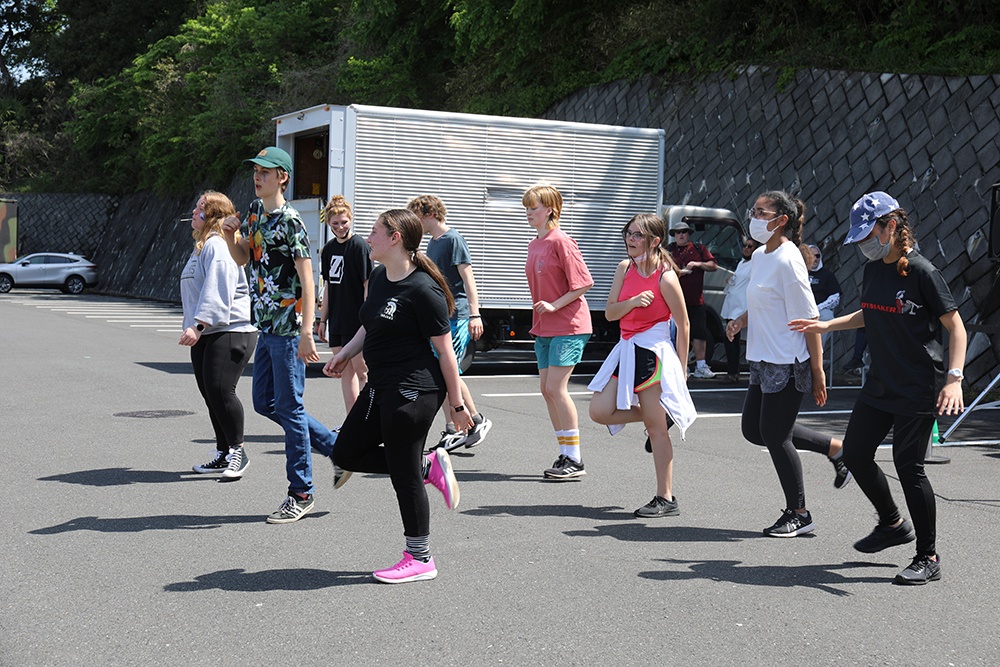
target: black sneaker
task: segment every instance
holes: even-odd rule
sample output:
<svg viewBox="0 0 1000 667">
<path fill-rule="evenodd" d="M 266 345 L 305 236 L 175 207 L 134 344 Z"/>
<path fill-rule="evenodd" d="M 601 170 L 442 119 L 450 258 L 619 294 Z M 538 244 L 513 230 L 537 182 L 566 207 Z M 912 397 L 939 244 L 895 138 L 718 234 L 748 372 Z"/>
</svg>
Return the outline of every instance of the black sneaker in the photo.
<svg viewBox="0 0 1000 667">
<path fill-rule="evenodd" d="M 248 455 L 245 451 L 244 446 L 236 447 L 230 449 L 228 467 L 222 472 L 222 479 L 234 481 L 240 479 L 244 473 L 248 465 Z"/>
<path fill-rule="evenodd" d="M 763 535 L 774 537 L 792 537 L 812 532 L 815 527 L 810 513 L 801 514 L 789 509 L 785 509 L 777 521 L 771 526 L 763 530 Z"/>
<path fill-rule="evenodd" d="M 543 476 L 547 479 L 560 480 L 565 480 L 580 477 L 586 474 L 582 461 L 578 462 L 565 455 L 560 455 L 551 468 L 547 469 L 543 472 Z"/>
<path fill-rule="evenodd" d="M 830 459 L 835 471 L 834 487 L 837 489 L 841 489 L 847 486 L 853 478 L 853 476 L 842 459 L 842 457 L 835 459 Z"/>
<path fill-rule="evenodd" d="M 193 471 L 201 474 L 219 472 L 226 470 L 229 464 L 229 458 L 227 453 L 218 451 L 214 460 L 204 464 L 194 465 L 192 468 Z"/>
<path fill-rule="evenodd" d="M 911 524 L 904 518 L 897 527 L 885 527 L 878 524 L 870 534 L 854 543 L 854 548 L 858 551 L 865 553 L 875 553 L 890 547 L 908 543 L 917 539 Z"/>
<path fill-rule="evenodd" d="M 334 490 L 341 488 L 348 480 L 352 476 L 352 471 L 345 470 L 341 468 L 334 463 L 333 465 L 334 473 Z"/>
<path fill-rule="evenodd" d="M 304 499 L 294 495 L 289 495 L 279 508 L 267 517 L 266 522 L 273 524 L 281 524 L 294 522 L 300 519 L 312 509 L 314 505 L 314 500 L 312 494 Z"/>
<path fill-rule="evenodd" d="M 650 502 L 634 511 L 634 516 L 641 518 L 650 518 L 671 516 L 675 516 L 679 514 L 679 510 L 677 501 L 675 496 L 668 500 L 661 496 L 654 496 Z"/>
<path fill-rule="evenodd" d="M 430 451 L 439 448 L 443 448 L 449 452 L 457 448 L 462 446 L 466 438 L 466 434 L 457 432 L 452 426 L 448 426 L 445 431 L 441 431 L 441 437 L 437 444 L 432 447 Z"/>
<path fill-rule="evenodd" d="M 649 438 L 647 433 L 644 446 L 647 453 L 652 453 L 652 449 L 651 442 Z M 676 423 L 672 419 L 668 413 L 666 419 L 668 430 Z"/>
<path fill-rule="evenodd" d="M 936 561 L 925 555 L 917 555 L 913 560 L 909 566 L 896 575 L 893 583 L 905 585 L 923 585 L 930 581 L 935 581 L 941 579 L 940 560 L 940 556 Z"/>
</svg>

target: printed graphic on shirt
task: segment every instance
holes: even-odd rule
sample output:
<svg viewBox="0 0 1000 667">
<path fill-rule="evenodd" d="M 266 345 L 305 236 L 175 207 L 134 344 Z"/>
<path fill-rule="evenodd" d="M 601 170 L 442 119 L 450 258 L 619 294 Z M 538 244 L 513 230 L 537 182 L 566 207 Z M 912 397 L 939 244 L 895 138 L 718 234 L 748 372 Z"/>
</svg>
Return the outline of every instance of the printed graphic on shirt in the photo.
<svg viewBox="0 0 1000 667">
<path fill-rule="evenodd" d="M 344 256 L 332 256 L 330 259 L 331 263 L 329 269 L 329 277 L 328 282 L 339 285 L 342 281 L 344 270 Z"/>
<path fill-rule="evenodd" d="M 896 292 L 894 304 L 892 306 L 863 301 L 861 305 L 863 309 L 876 310 L 881 312 L 885 312 L 915 316 L 922 306 L 906 298 L 906 290 L 900 290 Z"/>
<path fill-rule="evenodd" d="M 393 320 L 398 306 L 397 300 L 394 296 L 387 301 L 380 316 L 382 318 L 391 321 Z"/>
</svg>

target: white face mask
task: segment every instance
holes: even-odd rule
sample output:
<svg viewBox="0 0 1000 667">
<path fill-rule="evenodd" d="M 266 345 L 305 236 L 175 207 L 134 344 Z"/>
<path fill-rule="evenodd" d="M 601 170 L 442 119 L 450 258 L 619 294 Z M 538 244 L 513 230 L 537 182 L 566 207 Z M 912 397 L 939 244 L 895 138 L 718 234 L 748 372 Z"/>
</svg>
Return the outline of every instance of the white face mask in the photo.
<svg viewBox="0 0 1000 667">
<path fill-rule="evenodd" d="M 752 238 L 762 244 L 766 244 L 773 235 L 775 230 L 768 230 L 766 226 L 775 219 L 767 221 L 756 218 L 751 218 L 749 231 Z"/>
<path fill-rule="evenodd" d="M 883 245 L 877 235 L 874 235 L 858 243 L 858 248 L 868 261 L 876 261 L 884 259 L 890 253 L 892 243 L 891 239 Z"/>
</svg>

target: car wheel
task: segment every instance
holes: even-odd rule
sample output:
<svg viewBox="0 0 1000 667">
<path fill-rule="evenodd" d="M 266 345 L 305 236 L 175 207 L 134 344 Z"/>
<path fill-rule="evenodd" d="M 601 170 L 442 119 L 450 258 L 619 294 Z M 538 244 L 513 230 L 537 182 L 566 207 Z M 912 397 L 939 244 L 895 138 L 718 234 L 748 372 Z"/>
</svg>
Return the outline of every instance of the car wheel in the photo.
<svg viewBox="0 0 1000 667">
<path fill-rule="evenodd" d="M 0 293 L 6 293 L 10 292 L 14 284 L 12 278 L 8 275 L 4 274 L 0 274 Z"/>
<path fill-rule="evenodd" d="M 83 279 L 78 276 L 71 276 L 66 279 L 63 291 L 69 294 L 80 294 L 85 289 L 86 285 Z"/>
</svg>

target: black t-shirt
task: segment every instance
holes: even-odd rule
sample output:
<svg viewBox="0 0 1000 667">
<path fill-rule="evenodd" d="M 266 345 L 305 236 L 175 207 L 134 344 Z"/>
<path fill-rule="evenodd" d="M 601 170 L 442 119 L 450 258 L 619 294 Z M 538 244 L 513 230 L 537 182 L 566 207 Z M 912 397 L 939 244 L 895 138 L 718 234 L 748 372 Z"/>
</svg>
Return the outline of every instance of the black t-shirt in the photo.
<svg viewBox="0 0 1000 667">
<path fill-rule="evenodd" d="M 368 369 L 368 382 L 375 389 L 412 389 L 422 392 L 433 392 L 446 388 L 438 360 L 433 353 L 429 338 L 450 332 L 450 321 L 444 292 L 431 276 L 417 269 L 401 281 L 393 282 L 386 277 L 385 267 L 380 265 L 374 269 L 370 278 L 368 296 L 360 310 L 361 321 L 366 331 L 364 354 Z"/>
<path fill-rule="evenodd" d="M 364 282 L 368 279 L 373 267 L 368 244 L 359 236 L 354 234 L 343 244 L 332 238 L 324 247 L 321 254 L 321 275 L 327 286 L 328 310 L 328 331 L 331 336 L 352 337 L 360 327 L 359 310 L 364 299 Z"/>
<path fill-rule="evenodd" d="M 909 273 L 906 277 L 899 275 L 896 263 L 887 264 L 882 261 L 867 262 L 864 269 L 861 294 L 861 303 L 871 356 L 871 368 L 858 400 L 876 408 L 896 414 L 915 416 L 934 416 L 937 396 L 945 380 L 944 350 L 942 341 L 940 317 L 958 307 L 940 272 L 927 260 L 915 251 L 908 253 Z"/>
<path fill-rule="evenodd" d="M 840 293 L 841 289 L 838 281 L 834 273 L 825 267 L 823 267 L 809 273 L 809 282 L 813 292 L 814 298 L 817 304 L 821 304 L 834 294 Z"/>
</svg>

